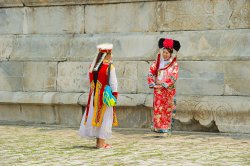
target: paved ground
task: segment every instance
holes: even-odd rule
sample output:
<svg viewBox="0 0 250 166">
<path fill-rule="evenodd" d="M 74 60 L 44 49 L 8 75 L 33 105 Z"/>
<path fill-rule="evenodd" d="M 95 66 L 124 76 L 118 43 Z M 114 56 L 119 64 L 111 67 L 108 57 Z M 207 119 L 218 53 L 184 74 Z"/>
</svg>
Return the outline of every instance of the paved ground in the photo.
<svg viewBox="0 0 250 166">
<path fill-rule="evenodd" d="M 125 129 L 114 130 L 113 137 L 109 142 L 113 145 L 112 149 L 101 150 L 94 148 L 94 140 L 81 139 L 78 135 L 76 128 L 65 128 L 57 126 L 24 126 L 0 125 L 0 166 L 19 165 L 47 165 L 49 166 L 58 165 L 62 166 L 67 165 L 151 165 L 237 165 L 250 165 L 250 135 L 225 134 L 189 133 L 176 132 L 170 137 L 159 134 L 152 133 L 146 130 L 123 130 Z"/>
</svg>

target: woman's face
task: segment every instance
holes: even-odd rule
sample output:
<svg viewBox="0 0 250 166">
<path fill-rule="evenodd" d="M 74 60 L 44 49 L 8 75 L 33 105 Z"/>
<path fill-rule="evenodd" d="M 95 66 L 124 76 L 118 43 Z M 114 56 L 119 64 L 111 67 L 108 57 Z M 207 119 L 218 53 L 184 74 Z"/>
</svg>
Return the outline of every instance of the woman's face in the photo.
<svg viewBox="0 0 250 166">
<path fill-rule="evenodd" d="M 167 49 L 163 49 L 163 51 L 162 55 L 164 60 L 169 60 L 171 56 L 171 55 L 170 51 L 169 53 Z"/>
</svg>

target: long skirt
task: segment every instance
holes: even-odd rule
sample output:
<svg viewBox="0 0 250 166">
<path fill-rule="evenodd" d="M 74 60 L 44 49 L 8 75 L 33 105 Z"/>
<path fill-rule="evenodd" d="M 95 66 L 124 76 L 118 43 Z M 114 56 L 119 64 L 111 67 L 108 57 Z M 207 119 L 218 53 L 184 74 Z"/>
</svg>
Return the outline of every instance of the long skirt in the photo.
<svg viewBox="0 0 250 166">
<path fill-rule="evenodd" d="M 155 131 L 164 130 L 172 130 L 172 127 L 174 119 L 173 118 L 175 114 L 176 108 L 176 102 L 174 98 L 176 90 L 160 89 L 155 89 L 154 94 L 154 102 L 153 117 L 152 122 L 153 120 L 153 126 L 152 126 Z"/>
<path fill-rule="evenodd" d="M 82 118 L 79 131 L 79 134 L 81 137 L 94 138 L 108 139 L 111 138 L 112 134 L 113 113 L 113 107 L 107 107 L 106 111 L 105 111 L 102 123 L 100 127 L 98 127 L 92 126 L 92 120 L 94 111 L 93 104 L 93 94 L 92 94 L 89 108 L 89 112 L 87 120 L 86 125 L 84 125 L 84 121 L 86 114 L 86 109 Z"/>
</svg>

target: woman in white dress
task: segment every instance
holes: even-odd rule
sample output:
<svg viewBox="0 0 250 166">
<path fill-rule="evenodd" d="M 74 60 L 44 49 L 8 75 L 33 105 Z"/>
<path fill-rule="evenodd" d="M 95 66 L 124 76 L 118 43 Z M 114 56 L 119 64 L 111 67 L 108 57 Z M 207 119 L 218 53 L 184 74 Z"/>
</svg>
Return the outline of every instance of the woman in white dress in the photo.
<svg viewBox="0 0 250 166">
<path fill-rule="evenodd" d="M 97 46 L 98 50 L 98 54 L 93 61 L 89 69 L 90 90 L 89 95 L 87 106 L 81 122 L 80 127 L 79 133 L 81 137 L 92 137 L 96 138 L 96 148 L 111 148 L 111 146 L 105 143 L 105 140 L 110 138 L 112 134 L 112 125 L 117 127 L 118 123 L 116 115 L 115 107 L 109 107 L 103 103 L 103 94 L 105 86 L 109 83 L 110 87 L 111 87 L 113 96 L 117 99 L 118 95 L 117 86 L 118 86 L 115 69 L 114 65 L 111 63 L 112 57 L 112 52 L 113 44 L 102 44 Z M 110 71 L 110 73 L 107 72 Z"/>
</svg>

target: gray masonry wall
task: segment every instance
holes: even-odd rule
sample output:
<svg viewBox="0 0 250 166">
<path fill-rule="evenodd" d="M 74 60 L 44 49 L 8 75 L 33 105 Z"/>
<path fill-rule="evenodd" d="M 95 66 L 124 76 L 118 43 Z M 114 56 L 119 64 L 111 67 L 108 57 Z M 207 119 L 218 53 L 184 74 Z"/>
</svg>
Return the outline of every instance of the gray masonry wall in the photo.
<svg viewBox="0 0 250 166">
<path fill-rule="evenodd" d="M 173 0 L 169 1 L 145 0 L 68 0 L 0 0 L 0 123 L 32 123 L 55 124 L 74 126 L 79 126 L 82 114 L 85 109 L 89 84 L 86 77 L 89 64 L 96 54 L 96 45 L 105 42 L 110 42 L 114 44 L 114 63 L 118 77 L 120 97 L 117 110 L 120 123 L 120 127 L 150 127 L 152 100 L 152 91 L 148 88 L 146 80 L 149 67 L 156 57 L 157 51 L 157 42 L 160 37 L 169 37 L 179 40 L 182 46 L 178 55 L 179 71 L 179 78 L 177 82 L 177 113 L 174 129 L 180 130 L 235 132 L 250 133 L 250 10 L 250 0 Z"/>
</svg>

